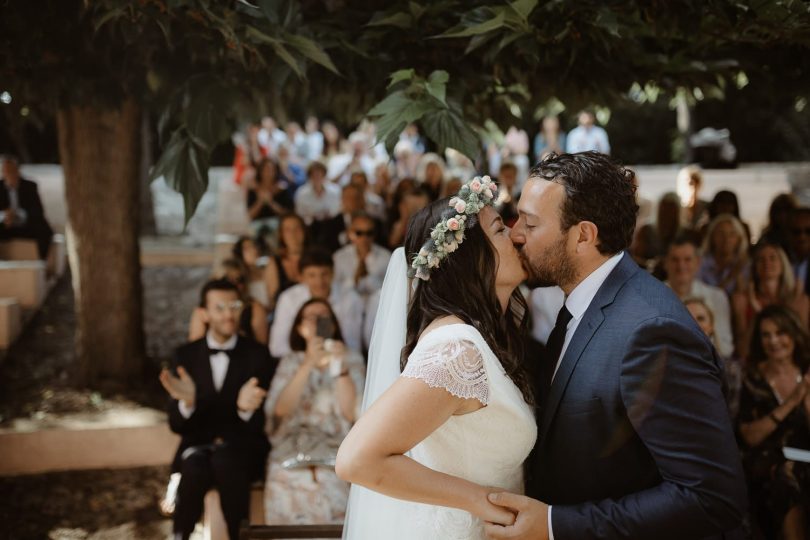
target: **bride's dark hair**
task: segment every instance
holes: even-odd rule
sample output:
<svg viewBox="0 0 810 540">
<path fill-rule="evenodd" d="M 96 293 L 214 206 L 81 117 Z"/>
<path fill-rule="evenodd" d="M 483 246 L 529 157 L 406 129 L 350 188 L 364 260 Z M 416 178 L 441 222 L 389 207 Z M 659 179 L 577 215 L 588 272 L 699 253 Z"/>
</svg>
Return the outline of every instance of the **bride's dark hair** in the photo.
<svg viewBox="0 0 810 540">
<path fill-rule="evenodd" d="M 522 336 L 528 334 L 528 309 L 524 297 L 517 289 L 513 292 L 505 316 L 502 311 L 496 292 L 497 255 L 494 247 L 480 225 L 476 216 L 470 216 L 463 241 L 455 252 L 443 259 L 439 267 L 431 269 L 429 281 L 415 278 L 416 286 L 408 309 L 406 342 L 401 354 L 401 369 L 403 369 L 421 334 L 430 323 L 440 317 L 454 315 L 478 330 L 501 363 L 507 374 L 520 390 L 527 402 L 532 403 L 531 385 L 524 365 Z M 449 197 L 434 202 L 414 215 L 409 222 L 405 242 L 405 253 L 409 264 L 430 236 L 431 229 L 441 220 L 454 216 L 456 212 L 449 207 Z"/>
</svg>

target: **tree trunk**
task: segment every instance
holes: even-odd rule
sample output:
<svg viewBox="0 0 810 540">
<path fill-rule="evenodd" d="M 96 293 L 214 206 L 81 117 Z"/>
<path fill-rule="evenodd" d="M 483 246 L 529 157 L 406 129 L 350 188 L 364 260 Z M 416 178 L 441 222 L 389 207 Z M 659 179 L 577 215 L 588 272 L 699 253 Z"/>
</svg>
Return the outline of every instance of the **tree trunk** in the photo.
<svg viewBox="0 0 810 540">
<path fill-rule="evenodd" d="M 76 348 L 78 364 L 76 375 L 80 384 L 96 385 L 103 381 L 125 384 L 143 373 L 144 359 L 144 340 L 142 314 L 142 289 L 140 277 L 139 228 L 139 205 L 141 126 L 141 108 L 130 98 L 119 109 L 73 106 L 60 109 L 57 116 L 60 154 L 64 175 L 68 215 L 67 240 L 77 315 Z"/>
<path fill-rule="evenodd" d="M 157 234 L 156 221 L 155 221 L 153 201 L 151 193 L 151 179 L 149 174 L 150 168 L 153 164 L 152 143 L 152 134 L 150 122 L 148 114 L 142 114 L 141 131 L 141 148 L 140 171 L 140 234 L 144 236 L 153 236 Z"/>
</svg>

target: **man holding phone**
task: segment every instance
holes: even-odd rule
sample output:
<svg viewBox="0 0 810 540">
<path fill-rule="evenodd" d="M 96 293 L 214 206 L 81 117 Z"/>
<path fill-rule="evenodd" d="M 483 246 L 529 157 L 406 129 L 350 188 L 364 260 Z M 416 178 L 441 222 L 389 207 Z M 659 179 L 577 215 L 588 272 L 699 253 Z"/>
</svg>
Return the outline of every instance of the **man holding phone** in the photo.
<svg viewBox="0 0 810 540">
<path fill-rule="evenodd" d="M 224 517 L 232 540 L 238 539 L 240 522 L 249 516 L 249 493 L 251 481 L 262 478 L 270 446 L 264 431 L 265 417 L 262 406 L 277 364 L 264 346 L 237 334 L 239 316 L 244 308 L 236 286 L 224 279 L 209 281 L 202 289 L 201 302 L 208 331 L 205 337 L 180 347 L 170 369 L 164 369 L 160 375 L 160 381 L 172 399 L 169 405 L 170 428 L 182 437 L 171 470 L 181 474 L 174 514 L 174 534 L 176 540 L 187 540 L 202 514 L 204 497 L 210 489 L 218 489 Z"/>
</svg>

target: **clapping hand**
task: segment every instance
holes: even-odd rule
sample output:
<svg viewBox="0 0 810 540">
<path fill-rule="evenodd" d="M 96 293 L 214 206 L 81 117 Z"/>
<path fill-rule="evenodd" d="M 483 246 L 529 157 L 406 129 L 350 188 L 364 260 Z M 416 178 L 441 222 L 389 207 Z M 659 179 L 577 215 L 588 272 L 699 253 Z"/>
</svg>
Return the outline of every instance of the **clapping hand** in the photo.
<svg viewBox="0 0 810 540">
<path fill-rule="evenodd" d="M 255 377 L 251 377 L 240 389 L 237 400 L 237 408 L 242 411 L 252 412 L 259 408 L 267 393 L 267 391 L 258 385 L 258 379 Z"/>
<path fill-rule="evenodd" d="M 548 506 L 540 501 L 521 495 L 514 494 L 507 492 L 498 492 L 489 494 L 489 501 L 494 505 L 503 507 L 517 514 L 512 525 L 502 525 L 490 522 L 485 523 L 485 531 L 489 539 L 494 540 L 519 539 L 548 540 Z"/>
<path fill-rule="evenodd" d="M 163 369 L 160 374 L 159 379 L 162 385 L 172 398 L 185 403 L 186 407 L 194 407 L 196 395 L 196 387 L 193 380 L 181 365 L 177 369 L 178 377 L 174 376 L 168 369 Z"/>
</svg>

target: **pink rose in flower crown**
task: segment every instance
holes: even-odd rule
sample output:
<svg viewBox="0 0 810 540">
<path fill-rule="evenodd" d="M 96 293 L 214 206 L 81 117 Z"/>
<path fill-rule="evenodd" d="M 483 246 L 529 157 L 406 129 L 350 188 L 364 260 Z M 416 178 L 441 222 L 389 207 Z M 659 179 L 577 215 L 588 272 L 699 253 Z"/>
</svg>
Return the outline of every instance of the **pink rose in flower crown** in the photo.
<svg viewBox="0 0 810 540">
<path fill-rule="evenodd" d="M 454 205 L 454 209 L 460 214 L 464 213 L 466 209 L 466 202 L 460 199 L 456 199 L 456 201 Z"/>
<path fill-rule="evenodd" d="M 497 192 L 498 188 L 497 184 L 493 182 L 489 185 L 489 189 L 494 193 Z"/>
<path fill-rule="evenodd" d="M 480 193 L 482 188 L 482 184 L 480 180 L 476 178 L 470 184 L 470 189 L 475 193 Z"/>
<path fill-rule="evenodd" d="M 447 226 L 449 230 L 455 231 L 459 230 L 460 226 L 460 223 L 458 219 L 454 218 L 450 218 L 447 222 Z"/>
</svg>

